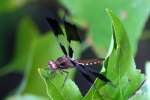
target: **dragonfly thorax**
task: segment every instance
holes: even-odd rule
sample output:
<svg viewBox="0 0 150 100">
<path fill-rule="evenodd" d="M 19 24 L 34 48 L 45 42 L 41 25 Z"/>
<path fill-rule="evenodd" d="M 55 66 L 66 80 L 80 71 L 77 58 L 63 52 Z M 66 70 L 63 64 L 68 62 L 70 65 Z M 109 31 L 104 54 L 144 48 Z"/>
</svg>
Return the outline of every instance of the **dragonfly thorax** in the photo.
<svg viewBox="0 0 150 100">
<path fill-rule="evenodd" d="M 66 69 L 73 66 L 71 62 L 70 63 L 71 58 L 67 56 L 61 56 L 63 57 L 59 57 L 56 61 L 50 61 L 49 60 L 48 65 L 51 70 L 62 69 Z"/>
<path fill-rule="evenodd" d="M 69 68 L 67 67 L 72 66 L 72 63 L 70 62 L 71 58 L 67 56 L 61 56 L 63 57 L 59 57 L 56 61 L 56 63 L 59 67 L 60 68 L 64 69 L 65 68 Z"/>
</svg>

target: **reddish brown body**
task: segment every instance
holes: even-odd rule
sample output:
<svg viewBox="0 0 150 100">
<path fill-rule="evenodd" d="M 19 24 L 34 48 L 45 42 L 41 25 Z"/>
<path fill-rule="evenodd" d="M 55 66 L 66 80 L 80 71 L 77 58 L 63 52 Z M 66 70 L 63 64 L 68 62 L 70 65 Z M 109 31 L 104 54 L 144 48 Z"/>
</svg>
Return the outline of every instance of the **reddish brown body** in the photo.
<svg viewBox="0 0 150 100">
<path fill-rule="evenodd" d="M 74 67 L 70 60 L 71 60 L 77 63 L 85 66 L 92 65 L 101 64 L 101 60 L 99 59 L 84 60 L 74 60 L 71 58 L 67 56 L 61 56 L 63 57 L 59 57 L 56 61 L 49 61 L 48 64 L 51 70 L 62 69 L 66 69 Z"/>
</svg>

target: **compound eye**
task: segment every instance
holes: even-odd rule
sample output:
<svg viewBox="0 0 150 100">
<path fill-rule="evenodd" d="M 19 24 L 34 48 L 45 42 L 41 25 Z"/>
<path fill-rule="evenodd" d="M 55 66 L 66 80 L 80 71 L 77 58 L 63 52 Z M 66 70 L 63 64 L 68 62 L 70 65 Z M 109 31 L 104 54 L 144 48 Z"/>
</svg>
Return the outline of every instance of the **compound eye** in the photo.
<svg viewBox="0 0 150 100">
<path fill-rule="evenodd" d="M 67 64 L 64 62 L 59 65 L 64 66 Z"/>
<path fill-rule="evenodd" d="M 51 69 L 57 69 L 57 68 L 56 64 L 52 61 L 51 61 L 47 64 L 49 65 Z"/>
</svg>

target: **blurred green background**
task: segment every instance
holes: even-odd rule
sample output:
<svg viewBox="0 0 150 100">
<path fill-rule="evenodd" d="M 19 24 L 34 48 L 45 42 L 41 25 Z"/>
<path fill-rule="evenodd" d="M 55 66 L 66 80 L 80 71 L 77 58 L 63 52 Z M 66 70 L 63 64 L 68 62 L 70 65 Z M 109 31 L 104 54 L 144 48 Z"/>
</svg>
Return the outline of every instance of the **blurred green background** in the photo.
<svg viewBox="0 0 150 100">
<path fill-rule="evenodd" d="M 85 47 L 80 51 L 80 44 L 77 43 L 73 44 L 73 48 L 77 48 L 75 54 L 76 52 L 77 57 L 86 57 L 95 55 L 98 57 L 105 57 L 107 54 L 112 35 L 111 27 L 110 21 L 105 11 L 106 7 L 112 9 L 115 14 L 119 17 L 125 28 L 128 34 L 129 41 L 131 45 L 132 54 L 134 55 L 138 68 L 142 69 L 142 72 L 144 72 L 144 67 L 146 62 L 150 60 L 150 22 L 149 18 L 150 12 L 150 0 L 118 0 L 114 1 L 108 0 L 1 0 L 0 3 L 0 99 L 8 96 L 14 94 L 31 94 L 39 96 L 47 96 L 45 92 L 43 84 L 37 72 L 37 68 L 47 64 L 48 61 L 52 59 L 54 60 L 58 57 L 62 55 L 57 42 L 55 38 L 50 31 L 48 24 L 45 19 L 51 16 L 58 17 L 62 11 L 75 23 L 79 26 L 87 29 L 87 33 L 84 33 L 83 38 L 85 43 L 81 45 Z M 87 90 L 89 85 L 84 87 L 84 80 L 77 84 L 84 94 Z M 76 80 L 80 79 L 78 73 L 74 75 Z M 88 55 L 90 51 L 90 55 Z"/>
</svg>

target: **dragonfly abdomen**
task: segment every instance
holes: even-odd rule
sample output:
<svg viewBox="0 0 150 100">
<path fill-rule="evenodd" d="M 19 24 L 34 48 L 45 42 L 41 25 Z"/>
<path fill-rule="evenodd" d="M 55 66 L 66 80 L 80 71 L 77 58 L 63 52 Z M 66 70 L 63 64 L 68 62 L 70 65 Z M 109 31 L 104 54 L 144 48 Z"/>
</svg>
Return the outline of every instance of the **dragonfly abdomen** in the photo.
<svg viewBox="0 0 150 100">
<path fill-rule="evenodd" d="M 86 66 L 87 66 L 91 65 L 89 66 L 94 65 L 102 64 L 102 60 L 100 59 L 92 59 L 88 60 L 78 60 L 79 64 Z"/>
</svg>

